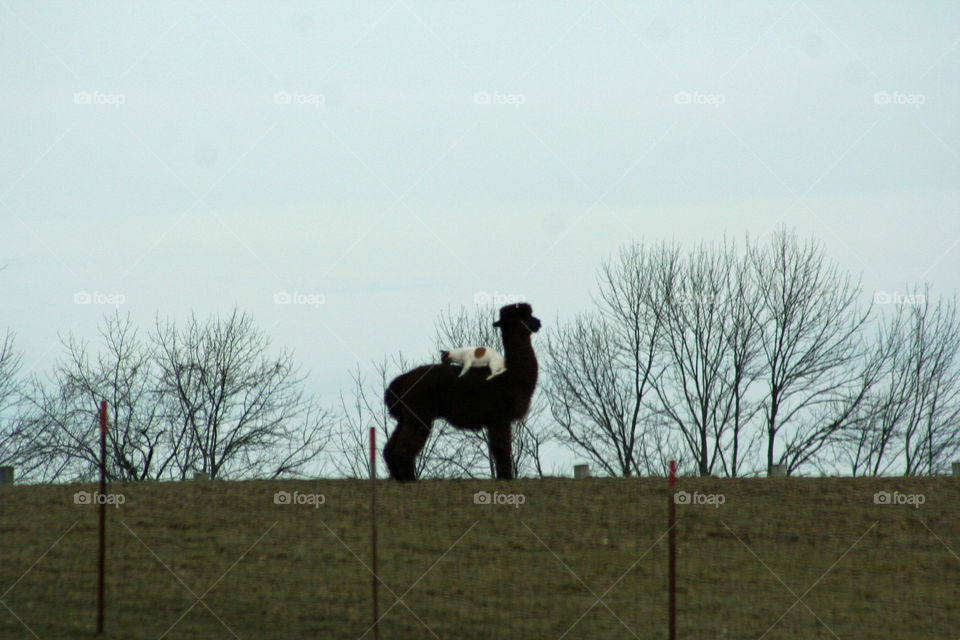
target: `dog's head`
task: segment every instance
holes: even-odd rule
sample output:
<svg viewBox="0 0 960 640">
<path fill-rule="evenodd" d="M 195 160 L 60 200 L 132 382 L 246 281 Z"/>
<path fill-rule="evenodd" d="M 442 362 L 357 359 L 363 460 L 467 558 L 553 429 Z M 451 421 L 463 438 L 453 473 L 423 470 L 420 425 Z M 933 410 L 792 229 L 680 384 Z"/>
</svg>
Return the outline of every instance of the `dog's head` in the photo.
<svg viewBox="0 0 960 640">
<path fill-rule="evenodd" d="M 541 326 L 540 320 L 532 315 L 532 307 L 526 303 L 515 303 L 501 308 L 499 320 L 494 322 L 492 326 L 499 327 L 505 327 L 513 325 L 519 325 L 524 327 L 531 333 L 537 332 Z"/>
<path fill-rule="evenodd" d="M 450 362 L 450 352 L 446 350 L 441 350 L 441 363 L 445 364 L 449 364 Z"/>
</svg>

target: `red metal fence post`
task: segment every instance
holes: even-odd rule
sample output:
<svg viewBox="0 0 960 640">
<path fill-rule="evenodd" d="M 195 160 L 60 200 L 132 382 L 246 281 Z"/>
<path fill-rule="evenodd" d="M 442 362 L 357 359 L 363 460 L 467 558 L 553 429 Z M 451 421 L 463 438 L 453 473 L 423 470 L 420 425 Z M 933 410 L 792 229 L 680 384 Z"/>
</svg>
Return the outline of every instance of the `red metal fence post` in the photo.
<svg viewBox="0 0 960 640">
<path fill-rule="evenodd" d="M 669 495 L 668 518 L 668 561 L 669 601 L 668 606 L 669 628 L 669 640 L 676 640 L 676 540 L 675 531 L 676 519 L 674 490 L 676 483 L 676 460 L 670 460 L 670 468 L 669 485 L 671 490 Z"/>
<path fill-rule="evenodd" d="M 377 558 L 377 538 L 376 515 L 376 433 L 374 427 L 370 427 L 370 471 L 371 493 L 372 563 L 372 568 L 373 576 L 372 580 L 373 614 L 373 635 L 375 640 L 379 639 L 378 626 L 378 587 Z"/>
<path fill-rule="evenodd" d="M 105 515 L 106 509 L 105 492 L 106 444 L 107 422 L 107 403 L 104 399 L 100 406 L 100 470 L 99 503 L 98 577 L 97 616 L 97 633 L 102 635 L 104 627 L 104 593 L 105 571 Z"/>
</svg>

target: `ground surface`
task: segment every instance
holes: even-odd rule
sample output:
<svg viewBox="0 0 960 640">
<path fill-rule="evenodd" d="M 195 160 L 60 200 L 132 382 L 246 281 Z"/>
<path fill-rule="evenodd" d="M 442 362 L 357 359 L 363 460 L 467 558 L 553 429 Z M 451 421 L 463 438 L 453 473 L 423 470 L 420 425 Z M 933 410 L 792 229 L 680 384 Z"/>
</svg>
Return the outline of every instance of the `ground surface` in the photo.
<svg viewBox="0 0 960 640">
<path fill-rule="evenodd" d="M 382 481 L 378 485 L 381 639 L 667 638 L 667 489 L 660 479 L 549 480 L 493 481 L 434 481 L 402 486 Z M 960 479 L 818 479 L 680 480 L 692 503 L 677 505 L 678 626 L 680 638 L 956 638 L 960 627 Z M 108 508 L 106 639 L 220 639 L 370 638 L 371 604 L 370 484 L 358 481 L 213 482 L 114 485 L 125 504 Z M 95 638 L 97 507 L 74 503 L 74 493 L 94 489 L 93 485 L 0 487 L 0 639 Z M 889 492 L 892 503 L 920 493 L 924 504 L 874 504 L 877 491 Z M 493 504 L 475 504 L 477 491 L 490 491 Z M 304 504 L 276 504 L 278 490 Z"/>
</svg>

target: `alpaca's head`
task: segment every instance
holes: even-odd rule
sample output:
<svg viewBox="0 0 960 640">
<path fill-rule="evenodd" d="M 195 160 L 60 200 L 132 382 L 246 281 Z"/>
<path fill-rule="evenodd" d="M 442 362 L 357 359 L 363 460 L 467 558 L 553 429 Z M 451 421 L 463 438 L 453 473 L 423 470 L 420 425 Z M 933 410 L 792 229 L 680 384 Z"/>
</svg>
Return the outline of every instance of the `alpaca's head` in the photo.
<svg viewBox="0 0 960 640">
<path fill-rule="evenodd" d="M 532 315 L 532 309 L 530 305 L 526 303 L 516 303 L 500 308 L 500 319 L 492 324 L 493 326 L 505 328 L 510 327 L 520 327 L 531 333 L 537 332 L 541 326 L 540 320 Z"/>
</svg>

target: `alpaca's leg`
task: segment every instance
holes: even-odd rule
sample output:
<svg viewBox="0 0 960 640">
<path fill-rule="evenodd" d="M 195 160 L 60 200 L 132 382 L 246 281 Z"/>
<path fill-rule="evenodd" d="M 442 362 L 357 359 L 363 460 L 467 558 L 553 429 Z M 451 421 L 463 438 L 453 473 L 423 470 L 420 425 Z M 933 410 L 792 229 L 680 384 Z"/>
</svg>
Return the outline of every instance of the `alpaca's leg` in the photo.
<svg viewBox="0 0 960 640">
<path fill-rule="evenodd" d="M 393 434 L 388 439 L 383 449 L 382 454 L 386 463 L 391 478 L 398 480 L 400 479 L 398 475 L 398 460 L 395 451 L 396 438 L 395 437 L 399 430 L 400 429 L 395 429 Z"/>
<path fill-rule="evenodd" d="M 411 421 L 400 422 L 384 447 L 383 455 L 392 478 L 399 481 L 416 481 L 415 466 L 416 456 L 424 446 L 429 435 L 429 428 L 415 419 Z"/>
<path fill-rule="evenodd" d="M 514 475 L 512 456 L 512 445 L 511 426 L 509 422 L 490 424 L 488 428 L 489 449 L 495 463 L 497 480 L 512 480 Z"/>
</svg>

